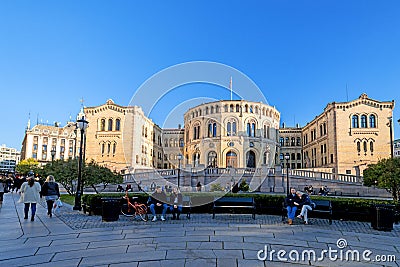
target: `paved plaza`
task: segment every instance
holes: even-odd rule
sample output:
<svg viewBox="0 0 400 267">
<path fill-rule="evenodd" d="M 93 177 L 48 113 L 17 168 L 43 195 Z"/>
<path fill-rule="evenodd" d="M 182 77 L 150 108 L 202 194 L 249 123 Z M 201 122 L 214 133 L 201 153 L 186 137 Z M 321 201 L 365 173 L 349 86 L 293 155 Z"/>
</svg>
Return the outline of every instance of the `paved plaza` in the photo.
<svg viewBox="0 0 400 267">
<path fill-rule="evenodd" d="M 256 220 L 251 219 L 251 215 L 237 215 L 217 214 L 214 220 L 211 214 L 193 214 L 190 220 L 185 217 L 178 221 L 168 219 L 164 222 L 143 222 L 121 216 L 117 222 L 102 222 L 101 216 L 89 216 L 73 210 L 71 206 L 66 205 L 52 218 L 47 217 L 44 206 L 39 205 L 35 222 L 23 219 L 23 204 L 17 202 L 19 194 L 5 194 L 4 204 L 0 211 L 1 238 L 0 243 L 0 266 L 120 266 L 228 266 L 300 266 L 304 265 L 319 266 L 399 266 L 399 260 L 393 261 L 393 256 L 400 260 L 400 226 L 395 224 L 393 232 L 374 231 L 367 222 L 334 221 L 331 226 L 326 219 L 312 219 L 313 225 L 303 225 L 299 223 L 291 226 L 281 223 L 281 216 L 256 215 Z M 381 259 L 387 262 L 377 261 Z"/>
</svg>

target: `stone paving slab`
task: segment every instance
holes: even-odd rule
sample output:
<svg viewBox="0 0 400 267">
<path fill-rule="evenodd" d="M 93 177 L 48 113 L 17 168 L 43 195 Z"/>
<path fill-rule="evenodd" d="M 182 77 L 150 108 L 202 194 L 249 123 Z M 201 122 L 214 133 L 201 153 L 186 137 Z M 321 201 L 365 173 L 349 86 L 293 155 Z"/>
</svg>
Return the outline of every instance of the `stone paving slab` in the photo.
<svg viewBox="0 0 400 267">
<path fill-rule="evenodd" d="M 100 216 L 89 216 L 73 210 L 66 204 L 57 215 L 52 218 L 47 217 L 44 205 L 38 207 L 36 219 L 33 223 L 22 219 L 23 204 L 16 203 L 17 194 L 5 194 L 5 201 L 0 213 L 0 226 L 8 231 L 0 241 L 0 266 L 97 266 L 199 266 L 204 267 L 213 266 L 309 266 L 399 266 L 400 252 L 399 238 L 400 234 L 400 226 L 395 225 L 392 232 L 383 232 L 372 229 L 369 223 L 359 222 L 334 221 L 330 226 L 326 220 L 313 219 L 314 224 L 305 226 L 300 224 L 290 226 L 281 222 L 280 216 L 264 215 L 257 215 L 255 220 L 248 216 L 220 214 L 213 220 L 210 214 L 193 214 L 191 219 L 184 218 L 179 221 L 173 221 L 169 218 L 164 222 L 147 222 L 137 221 L 121 216 L 117 222 L 103 222 Z M 331 248 L 337 249 L 337 242 L 341 237 L 347 241 L 346 249 L 361 250 L 370 249 L 376 255 L 396 255 L 397 262 L 378 263 L 374 262 L 333 262 L 327 258 L 317 262 L 312 261 L 302 262 L 280 261 L 275 254 L 273 261 L 259 260 L 257 256 L 261 249 L 269 252 L 273 250 L 311 250 L 320 251 Z"/>
</svg>

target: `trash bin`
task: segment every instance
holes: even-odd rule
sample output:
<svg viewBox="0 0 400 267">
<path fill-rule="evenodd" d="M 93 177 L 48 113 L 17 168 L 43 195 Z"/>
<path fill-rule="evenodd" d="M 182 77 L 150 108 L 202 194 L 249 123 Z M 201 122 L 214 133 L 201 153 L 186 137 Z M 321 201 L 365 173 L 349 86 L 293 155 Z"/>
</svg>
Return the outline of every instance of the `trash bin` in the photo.
<svg viewBox="0 0 400 267">
<path fill-rule="evenodd" d="M 395 206 L 393 205 L 381 204 L 373 205 L 373 206 L 371 210 L 371 227 L 376 230 L 383 231 L 389 231 L 393 230 L 394 216 L 394 210 Z"/>
<path fill-rule="evenodd" d="M 104 197 L 105 198 L 101 198 L 102 202 L 102 220 L 105 221 L 116 221 L 119 219 L 120 209 L 120 198 Z"/>
</svg>

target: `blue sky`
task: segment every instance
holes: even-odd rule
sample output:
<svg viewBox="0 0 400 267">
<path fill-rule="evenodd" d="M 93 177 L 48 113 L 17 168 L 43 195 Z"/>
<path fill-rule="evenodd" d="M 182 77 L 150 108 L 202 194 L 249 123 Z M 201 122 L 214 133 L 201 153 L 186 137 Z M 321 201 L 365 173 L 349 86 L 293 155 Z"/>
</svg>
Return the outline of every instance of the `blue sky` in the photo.
<svg viewBox="0 0 400 267">
<path fill-rule="evenodd" d="M 275 106 L 281 113 L 281 121 L 290 126 L 298 123 L 302 126 L 318 115 L 329 102 L 339 102 L 358 98 L 364 91 L 371 98 L 384 101 L 400 101 L 400 1 L 339 1 L 147 1 L 13 1 L 2 0 L 0 4 L 0 81 L 2 120 L 0 143 L 20 149 L 29 115 L 33 124 L 37 121 L 66 123 L 70 116 L 75 117 L 80 108 L 79 100 L 83 97 L 85 106 L 98 106 L 111 97 L 117 104 L 128 105 L 135 92 L 148 78 L 167 67 L 190 61 L 211 61 L 228 65 L 244 73 L 258 85 L 270 105 Z M 181 87 L 179 92 L 172 93 L 161 101 L 157 111 L 151 114 L 154 121 L 162 126 L 166 115 L 183 102 L 191 98 L 230 99 L 229 91 L 216 86 L 196 84 Z M 394 109 L 395 137 L 399 138 L 400 129 L 397 121 L 400 117 L 399 107 Z M 173 127 L 179 121 L 167 119 Z M 228 87 L 230 77 L 225 78 Z M 232 83 L 235 89 L 235 76 Z"/>
</svg>

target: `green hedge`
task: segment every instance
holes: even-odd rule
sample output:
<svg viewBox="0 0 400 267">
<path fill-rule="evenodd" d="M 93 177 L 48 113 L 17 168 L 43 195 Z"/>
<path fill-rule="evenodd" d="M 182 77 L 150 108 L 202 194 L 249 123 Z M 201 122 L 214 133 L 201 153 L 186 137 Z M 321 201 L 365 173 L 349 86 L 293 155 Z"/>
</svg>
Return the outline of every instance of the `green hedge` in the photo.
<svg viewBox="0 0 400 267">
<path fill-rule="evenodd" d="M 374 204 L 387 204 L 396 205 L 396 210 L 400 211 L 400 204 L 396 202 L 388 200 L 380 200 L 357 198 L 325 197 L 316 196 L 311 196 L 312 199 L 319 200 L 329 200 L 332 202 L 333 212 L 333 218 L 337 220 L 346 220 L 367 221 L 371 220 L 369 215 L 371 208 Z M 282 215 L 282 206 L 285 196 L 283 195 L 278 195 L 251 193 L 228 193 L 223 196 L 245 197 L 254 197 L 258 214 L 265 214 Z M 222 194 L 201 192 L 185 193 L 182 195 L 187 195 L 191 197 L 192 203 L 192 213 L 212 213 L 212 204 L 215 197 L 220 197 L 224 195 Z M 82 199 L 82 203 L 91 206 L 95 214 L 101 215 L 101 198 L 106 197 L 115 197 L 121 199 L 121 204 L 125 201 L 122 198 L 126 193 L 113 193 L 111 194 L 93 194 L 83 195 Z M 138 197 L 137 201 L 141 203 L 147 203 L 149 195 L 145 193 L 129 193 L 129 197 Z"/>
</svg>

